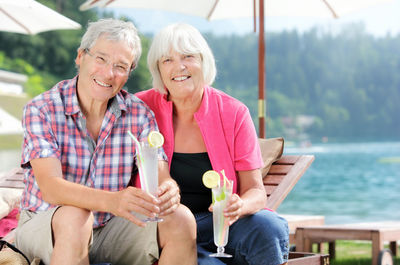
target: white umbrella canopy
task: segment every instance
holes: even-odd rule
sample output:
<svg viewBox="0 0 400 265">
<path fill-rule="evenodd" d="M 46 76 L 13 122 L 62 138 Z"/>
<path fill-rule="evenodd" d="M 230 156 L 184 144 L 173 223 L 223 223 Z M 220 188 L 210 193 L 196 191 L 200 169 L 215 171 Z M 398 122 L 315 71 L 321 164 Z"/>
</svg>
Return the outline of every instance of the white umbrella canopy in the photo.
<svg viewBox="0 0 400 265">
<path fill-rule="evenodd" d="M 45 31 L 64 29 L 77 29 L 81 28 L 81 25 L 49 8 L 48 7 L 33 0 L 0 0 L 0 31 L 4 31 L 25 34 L 29 34 L 33 35 Z"/>
<path fill-rule="evenodd" d="M 254 2 L 256 5 L 257 14 L 258 14 L 259 0 L 167 0 L 88 0 L 80 6 L 80 10 L 86 10 L 94 7 L 131 8 L 157 9 L 176 12 L 205 18 L 209 20 L 248 17 L 254 16 Z M 265 16 L 301 16 L 324 17 L 338 17 L 359 9 L 383 2 L 389 2 L 394 0 L 264 0 L 265 4 Z"/>
<path fill-rule="evenodd" d="M 329 18 L 336 18 L 361 9 L 374 5 L 390 2 L 394 0 L 88 0 L 79 7 L 83 11 L 95 7 L 128 8 L 156 9 L 181 13 L 201 17 L 210 20 L 249 17 L 259 18 L 258 78 L 259 94 L 258 106 L 259 126 L 259 137 L 265 137 L 265 86 L 265 50 L 264 27 L 264 16 L 277 16 L 300 17 L 298 16 Z"/>
</svg>

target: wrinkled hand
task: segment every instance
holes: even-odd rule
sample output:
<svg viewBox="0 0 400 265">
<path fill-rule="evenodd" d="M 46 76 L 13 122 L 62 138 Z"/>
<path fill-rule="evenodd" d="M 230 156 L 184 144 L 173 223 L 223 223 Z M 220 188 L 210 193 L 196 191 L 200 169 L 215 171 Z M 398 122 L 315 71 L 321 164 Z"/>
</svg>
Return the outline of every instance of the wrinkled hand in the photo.
<svg viewBox="0 0 400 265">
<path fill-rule="evenodd" d="M 111 206 L 110 212 L 116 216 L 122 217 L 140 226 L 145 227 L 146 223 L 142 221 L 136 216 L 132 213 L 135 212 L 150 217 L 154 217 L 160 213 L 159 200 L 150 194 L 144 191 L 139 188 L 132 187 L 128 187 L 125 189 L 114 193 L 112 202 L 110 202 Z"/>
<path fill-rule="evenodd" d="M 233 224 L 236 221 L 241 217 L 242 213 L 243 201 L 238 194 L 232 194 L 228 203 L 224 211 L 224 216 L 229 218 L 229 225 Z"/>
<path fill-rule="evenodd" d="M 159 186 L 158 191 L 158 195 L 160 212 L 160 216 L 163 216 L 167 215 L 171 213 L 179 206 L 181 198 L 179 188 L 175 181 L 171 180 L 166 180 L 168 181 L 165 181 Z"/>
<path fill-rule="evenodd" d="M 238 194 L 232 194 L 229 201 L 228 202 L 224 211 L 224 216 L 227 218 L 229 218 L 229 225 L 233 224 L 235 222 L 240 218 L 242 213 L 243 201 Z M 212 204 L 209 208 L 209 211 L 212 212 L 213 210 Z"/>
</svg>

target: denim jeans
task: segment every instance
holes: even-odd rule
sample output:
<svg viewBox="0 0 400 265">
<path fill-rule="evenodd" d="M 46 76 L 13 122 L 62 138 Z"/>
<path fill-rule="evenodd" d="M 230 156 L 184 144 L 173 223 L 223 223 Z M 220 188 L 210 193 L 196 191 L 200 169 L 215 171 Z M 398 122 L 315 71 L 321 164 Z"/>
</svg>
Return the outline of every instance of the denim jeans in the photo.
<svg viewBox="0 0 400 265">
<path fill-rule="evenodd" d="M 243 217 L 230 226 L 228 242 L 225 248 L 225 252 L 231 254 L 233 258 L 217 258 L 209 257 L 209 253 L 215 253 L 217 248 L 213 240 L 213 228 L 212 213 L 207 212 L 203 212 L 195 214 L 197 225 L 197 236 L 198 264 L 203 265 L 232 264 L 243 265 L 247 264 L 254 265 L 278 265 L 287 262 L 289 249 L 289 233 L 287 221 L 273 212 L 266 210 L 261 210 L 255 214 Z"/>
</svg>

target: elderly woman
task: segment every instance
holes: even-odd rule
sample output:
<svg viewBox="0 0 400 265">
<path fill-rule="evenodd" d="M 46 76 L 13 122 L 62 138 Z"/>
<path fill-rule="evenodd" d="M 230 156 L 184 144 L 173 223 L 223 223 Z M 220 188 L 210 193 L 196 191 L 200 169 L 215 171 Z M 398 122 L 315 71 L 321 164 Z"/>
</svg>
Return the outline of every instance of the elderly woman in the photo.
<svg viewBox="0 0 400 265">
<path fill-rule="evenodd" d="M 254 126 L 247 107 L 241 102 L 210 86 L 213 82 L 216 74 L 214 57 L 207 43 L 198 30 L 188 24 L 174 24 L 166 27 L 155 36 L 148 54 L 148 65 L 153 78 L 154 88 L 137 94 L 154 112 L 159 128 L 165 138 L 164 148 L 168 158 L 171 175 L 181 188 L 181 201 L 195 214 L 197 225 L 197 243 L 199 264 L 253 264 L 264 264 L 277 265 L 287 262 L 288 254 L 288 227 L 286 221 L 273 212 L 263 209 L 267 200 L 260 171 L 262 160 Z M 224 170 L 227 177 L 234 180 L 234 190 L 224 214 L 230 219 L 229 239 L 225 251 L 234 257 L 221 260 L 210 257 L 209 253 L 217 251 L 213 239 L 213 229 L 211 199 L 211 191 L 202 184 L 202 173 L 212 169 L 218 171 Z"/>
</svg>

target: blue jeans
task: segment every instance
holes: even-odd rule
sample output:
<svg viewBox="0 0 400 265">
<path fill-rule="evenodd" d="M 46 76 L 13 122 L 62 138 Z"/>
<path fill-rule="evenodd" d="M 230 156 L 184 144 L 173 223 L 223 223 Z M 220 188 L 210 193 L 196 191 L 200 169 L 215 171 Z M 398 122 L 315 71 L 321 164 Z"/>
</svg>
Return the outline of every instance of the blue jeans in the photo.
<svg viewBox="0 0 400 265">
<path fill-rule="evenodd" d="M 199 265 L 235 264 L 242 265 L 248 264 L 253 265 L 277 265 L 287 262 L 289 250 L 289 231 L 287 221 L 273 212 L 266 210 L 261 210 L 255 214 L 243 217 L 230 226 L 229 233 L 228 243 L 225 248 L 225 252 L 231 254 L 233 258 L 217 258 L 209 257 L 209 253 L 215 253 L 217 248 L 214 243 L 213 238 L 213 228 L 212 213 L 208 212 L 203 212 L 195 214 L 197 225 L 197 238 L 198 260 Z"/>
</svg>

